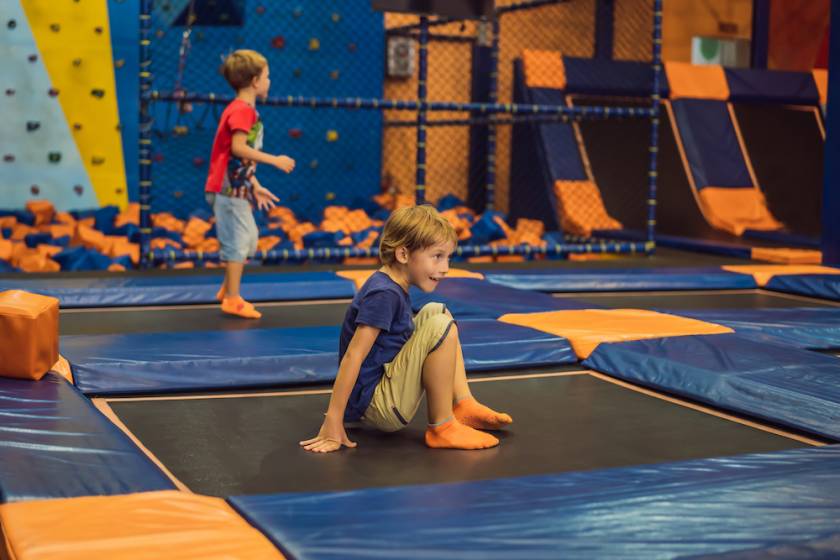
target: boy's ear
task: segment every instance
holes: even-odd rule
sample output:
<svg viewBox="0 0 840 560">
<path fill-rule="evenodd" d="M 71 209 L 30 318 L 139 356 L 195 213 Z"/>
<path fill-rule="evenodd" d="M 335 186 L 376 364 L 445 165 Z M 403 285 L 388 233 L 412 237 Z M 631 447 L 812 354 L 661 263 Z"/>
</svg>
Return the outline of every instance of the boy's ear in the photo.
<svg viewBox="0 0 840 560">
<path fill-rule="evenodd" d="M 407 264 L 409 259 L 409 252 L 406 246 L 399 246 L 395 251 L 395 257 L 397 261 L 401 264 Z"/>
</svg>

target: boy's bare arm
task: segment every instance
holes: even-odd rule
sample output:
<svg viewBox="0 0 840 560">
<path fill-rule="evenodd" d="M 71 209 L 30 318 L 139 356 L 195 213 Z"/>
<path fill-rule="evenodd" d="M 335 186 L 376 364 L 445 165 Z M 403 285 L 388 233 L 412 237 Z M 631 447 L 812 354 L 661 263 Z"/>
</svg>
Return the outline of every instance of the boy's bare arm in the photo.
<svg viewBox="0 0 840 560">
<path fill-rule="evenodd" d="M 369 353 L 381 329 L 359 324 L 341 362 L 333 388 L 326 416 L 317 436 L 299 443 L 308 451 L 327 453 L 338 450 L 343 444 L 351 448 L 357 445 L 347 437 L 343 422 L 345 409 L 351 393 L 359 374 L 362 363 Z"/>
<path fill-rule="evenodd" d="M 289 174 L 295 168 L 295 162 L 292 158 L 282 155 L 272 155 L 250 147 L 247 143 L 247 134 L 242 131 L 237 131 L 233 133 L 231 148 L 231 153 L 238 158 L 245 159 L 274 166 Z"/>
</svg>

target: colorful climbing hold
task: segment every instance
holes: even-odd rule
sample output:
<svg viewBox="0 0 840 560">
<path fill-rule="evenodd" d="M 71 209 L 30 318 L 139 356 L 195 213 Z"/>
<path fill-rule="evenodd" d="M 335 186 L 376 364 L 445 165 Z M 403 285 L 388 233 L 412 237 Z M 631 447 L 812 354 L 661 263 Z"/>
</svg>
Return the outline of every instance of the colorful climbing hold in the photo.
<svg viewBox="0 0 840 560">
<path fill-rule="evenodd" d="M 292 14 L 294 18 L 299 18 L 302 16 L 303 12 L 302 8 L 298 7 L 293 10 Z"/>
<path fill-rule="evenodd" d="M 288 133 L 290 137 L 296 139 L 301 137 L 303 133 L 301 129 L 297 128 L 292 128 L 290 129 L 289 129 Z"/>
<path fill-rule="evenodd" d="M 265 6 L 261 5 L 258 5 L 255 9 L 255 10 L 258 15 L 262 15 L 264 14 L 266 10 Z"/>
<path fill-rule="evenodd" d="M 352 43 L 348 43 L 347 47 L 349 52 L 353 53 L 356 52 L 357 48 L 357 46 L 355 43 L 351 42 Z"/>
<path fill-rule="evenodd" d="M 315 169 L 318 167 L 318 161 L 317 159 L 313 159 L 310 163 L 310 168 Z"/>
<path fill-rule="evenodd" d="M 114 64 L 117 69 L 120 69 L 124 67 L 126 62 L 125 59 L 117 59 Z"/>
<path fill-rule="evenodd" d="M 15 156 L 12 154 L 5 154 L 3 157 L 4 162 L 10 163 L 15 161 Z"/>
<path fill-rule="evenodd" d="M 78 184 L 73 187 L 74 192 L 79 196 L 83 195 L 84 187 L 81 185 Z"/>
<path fill-rule="evenodd" d="M 100 156 L 92 156 L 91 161 L 92 165 L 101 165 L 105 163 L 105 158 Z"/>
<path fill-rule="evenodd" d="M 173 191 L 173 194 L 174 198 L 179 199 L 183 197 L 184 193 L 185 192 L 178 190 L 180 191 Z"/>
<path fill-rule="evenodd" d="M 336 193 L 332 192 L 328 192 L 325 194 L 325 198 L 327 201 L 331 201 L 334 200 L 336 197 Z"/>
<path fill-rule="evenodd" d="M 48 157 L 48 161 L 51 163 L 59 163 L 61 160 L 62 156 L 61 152 L 49 152 Z"/>
<path fill-rule="evenodd" d="M 329 75 L 332 80 L 338 80 L 340 75 L 340 74 L 339 70 L 332 70 Z"/>
<path fill-rule="evenodd" d="M 200 156 L 197 156 L 193 158 L 192 162 L 195 167 L 201 167 L 203 166 L 205 162 L 204 158 Z"/>
<path fill-rule="evenodd" d="M 16 20 L 12 19 L 9 19 L 7 23 L 7 28 L 10 29 L 15 29 L 17 25 L 17 24 Z"/>
<path fill-rule="evenodd" d="M 173 128 L 173 133 L 177 136 L 184 136 L 189 133 L 189 129 L 187 126 L 183 125 L 178 125 L 174 127 Z"/>
<path fill-rule="evenodd" d="M 94 28 L 94 32 L 97 34 L 102 34 L 103 32 L 103 27 L 99 26 L 97 26 Z"/>
<path fill-rule="evenodd" d="M 26 125 L 26 129 L 29 133 L 30 132 L 37 130 L 40 128 L 40 123 L 36 121 L 27 121 Z"/>
<path fill-rule="evenodd" d="M 51 25 L 50 23 L 49 29 L 54 32 L 59 32 L 61 28 L 60 24 L 58 23 L 52 23 Z"/>
<path fill-rule="evenodd" d="M 152 159 L 154 163 L 162 163 L 164 160 L 164 155 L 161 153 L 158 153 L 154 154 Z"/>
<path fill-rule="evenodd" d="M 37 61 L 38 59 L 38 55 L 36 54 L 30 54 L 27 58 L 30 63 L 38 62 Z"/>
<path fill-rule="evenodd" d="M 310 38 L 308 46 L 309 51 L 316 51 L 320 49 L 320 42 L 318 38 Z"/>
<path fill-rule="evenodd" d="M 335 142 L 339 139 L 339 135 L 338 131 L 334 130 L 328 130 L 326 134 L 326 140 L 329 142 Z"/>
<path fill-rule="evenodd" d="M 48 95 L 51 97 L 57 97 L 59 94 L 59 90 L 55 88 L 50 88 L 48 91 Z"/>
<path fill-rule="evenodd" d="M 13 88 L 9 88 L 5 90 L 5 94 L 8 96 L 13 96 L 15 95 L 15 91 Z"/>
<path fill-rule="evenodd" d="M 341 21 L 341 16 L 339 13 L 335 12 L 333 12 L 331 16 L 332 21 L 335 23 L 337 23 Z"/>
<path fill-rule="evenodd" d="M 40 188 L 36 185 L 31 185 L 30 188 L 31 195 L 38 196 L 40 192 Z"/>
<path fill-rule="evenodd" d="M 273 38 L 271 42 L 271 46 L 276 49 L 280 49 L 284 48 L 285 44 L 285 40 L 283 36 L 278 35 Z"/>
<path fill-rule="evenodd" d="M 160 29 L 159 29 L 155 32 L 155 36 L 158 38 L 163 38 L 165 34 L 164 30 Z"/>
<path fill-rule="evenodd" d="M 73 123 L 73 129 L 78 131 L 82 129 L 82 124 L 77 122 L 75 123 Z"/>
<path fill-rule="evenodd" d="M 78 67 L 82 64 L 82 59 L 80 58 L 74 58 L 72 62 L 73 66 Z"/>
<path fill-rule="evenodd" d="M 91 90 L 91 95 L 95 97 L 100 99 L 104 97 L 105 93 L 106 92 L 102 89 L 96 88 Z"/>
<path fill-rule="evenodd" d="M 298 78 L 302 76 L 302 69 L 300 68 L 295 68 L 293 71 L 293 73 L 294 77 Z"/>
</svg>

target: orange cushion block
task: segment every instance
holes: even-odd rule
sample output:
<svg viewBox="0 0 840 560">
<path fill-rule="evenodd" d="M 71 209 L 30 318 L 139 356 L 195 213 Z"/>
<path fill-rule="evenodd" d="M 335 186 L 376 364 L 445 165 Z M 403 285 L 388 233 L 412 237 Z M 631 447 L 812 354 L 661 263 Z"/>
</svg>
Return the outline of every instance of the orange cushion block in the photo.
<svg viewBox="0 0 840 560">
<path fill-rule="evenodd" d="M 177 560 L 197 559 L 236 559 L 275 560 L 284 558 L 264 535 L 250 525 L 222 499 L 175 491 L 162 491 L 115 496 L 103 496 L 10 503 L 0 506 L 0 515 L 12 557 L 16 560 L 131 560 L 162 558 Z"/>
<path fill-rule="evenodd" d="M 656 338 L 679 336 L 732 333 L 732 329 L 719 325 L 673 315 L 644 310 L 630 309 L 611 309 L 609 310 L 581 310 L 515 314 L 508 314 L 501 317 L 500 321 L 539 330 L 567 338 L 579 359 L 586 359 L 601 342 L 618 342 Z"/>
<path fill-rule="evenodd" d="M 560 53 L 556 51 L 534 50 L 524 49 L 522 55 L 525 77 L 527 86 L 531 88 L 539 87 L 542 88 L 565 89 L 566 85 L 565 69 L 563 59 Z"/>
<path fill-rule="evenodd" d="M 709 99 L 725 101 L 729 99 L 730 92 L 723 68 L 718 65 L 697 65 L 681 62 L 665 62 L 665 69 L 670 89 L 670 99 L 689 98 Z"/>
<path fill-rule="evenodd" d="M 840 268 L 836 268 L 814 265 L 725 265 L 721 268 L 727 271 L 744 274 L 752 275 L 759 286 L 763 287 L 776 275 L 828 274 L 840 274 Z"/>
<path fill-rule="evenodd" d="M 13 253 L 15 243 L 9 240 L 3 239 L 0 238 L 0 259 L 8 261 L 11 260 Z"/>
<path fill-rule="evenodd" d="M 751 258 L 754 260 L 760 260 L 770 262 L 792 264 L 818 264 L 822 262 L 822 252 L 818 250 L 814 250 L 790 248 L 767 248 L 755 247 L 751 249 Z"/>
<path fill-rule="evenodd" d="M 46 374 L 58 359 L 58 321 L 59 301 L 55 298 L 34 294 L 19 290 L 0 292 L 0 333 L 3 333 L 3 340 L 0 346 L 0 376 L 17 378 L 38 380 Z"/>
<path fill-rule="evenodd" d="M 783 224 L 777 220 L 772 215 L 767 207 L 765 198 L 762 192 L 755 187 L 732 188 L 707 187 L 699 190 L 699 201 L 703 209 L 704 215 L 713 227 L 730 233 L 739 236 L 747 229 L 758 230 L 776 230 L 782 228 Z"/>
<path fill-rule="evenodd" d="M 569 181 L 557 180 L 554 185 L 555 193 L 559 207 L 558 211 L 564 231 L 589 238 L 593 230 L 603 230 L 622 229 L 622 224 L 610 216 L 604 206 L 598 187 L 592 181 Z"/>
<path fill-rule="evenodd" d="M 35 215 L 35 226 L 51 223 L 55 214 L 55 209 L 51 202 L 44 200 L 35 200 L 26 202 L 26 210 Z"/>
<path fill-rule="evenodd" d="M 192 217 L 187 223 L 183 231 L 182 237 L 185 244 L 189 247 L 193 247 L 198 245 L 204 241 L 206 233 L 212 228 L 212 225 L 208 222 L 196 217 Z"/>
<path fill-rule="evenodd" d="M 114 226 L 118 228 L 128 224 L 139 225 L 140 211 L 140 207 L 139 203 L 128 203 L 127 208 L 117 215 L 114 222 Z"/>
</svg>

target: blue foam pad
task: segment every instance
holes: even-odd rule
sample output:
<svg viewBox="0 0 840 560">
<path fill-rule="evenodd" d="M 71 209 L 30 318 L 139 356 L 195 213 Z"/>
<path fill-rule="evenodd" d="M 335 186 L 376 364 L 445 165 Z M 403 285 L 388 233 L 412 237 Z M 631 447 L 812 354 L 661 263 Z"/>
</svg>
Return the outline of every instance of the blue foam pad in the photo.
<svg viewBox="0 0 840 560">
<path fill-rule="evenodd" d="M 769 102 L 785 104 L 801 104 L 818 106 L 820 102 L 820 96 L 812 74 L 808 72 L 782 71 L 776 70 L 724 68 L 730 92 L 730 100 L 736 102 Z"/>
<path fill-rule="evenodd" d="M 798 247 L 810 249 L 820 249 L 820 239 L 818 238 L 795 234 L 789 232 L 778 230 L 748 230 L 743 231 L 742 237 L 746 239 L 752 239 L 760 241 L 767 242 L 787 247 Z"/>
<path fill-rule="evenodd" d="M 689 165 L 698 189 L 708 186 L 715 187 L 752 187 L 752 183 L 726 103 L 722 101 L 702 99 L 680 99 L 672 101 L 674 116 L 682 139 Z"/>
<path fill-rule="evenodd" d="M 786 344 L 758 340 L 738 334 L 711 335 L 672 337 L 628 342 L 600 344 L 584 362 L 584 366 L 622 379 L 685 396 L 718 408 L 747 415 L 840 441 L 840 358 L 799 349 Z"/>
<path fill-rule="evenodd" d="M 70 362 L 76 384 L 84 393 L 116 395 L 259 387 L 271 387 L 330 382 L 334 380 L 338 365 L 339 326 L 323 327 L 258 329 L 223 331 L 62 336 L 60 341 L 61 352 Z M 467 371 L 482 371 L 574 363 L 576 359 L 566 339 L 535 330 L 489 320 L 474 319 L 457 322 Z"/>
<path fill-rule="evenodd" d="M 752 259 L 752 246 L 744 243 L 739 243 L 716 240 L 709 240 L 671 235 L 662 235 L 656 234 L 656 240 L 657 246 L 683 250 L 694 251 L 731 257 L 745 259 Z"/>
<path fill-rule="evenodd" d="M 194 303 L 213 303 L 223 277 L 214 273 L 201 275 L 119 276 L 101 278 L 73 278 L 0 280 L 0 290 L 11 289 L 20 289 L 58 298 L 62 308 L 83 307 L 99 307 L 145 305 L 164 305 Z M 247 274 L 243 276 L 241 291 L 244 298 L 250 301 L 274 301 L 337 298 L 351 298 L 355 292 L 354 283 L 331 272 L 295 272 L 291 273 L 265 273 Z"/>
<path fill-rule="evenodd" d="M 716 309 L 689 311 L 679 310 L 672 313 L 730 327 L 740 334 L 748 335 L 766 340 L 771 339 L 804 349 L 823 350 L 840 348 L 840 308 L 772 308 L 768 309 Z"/>
<path fill-rule="evenodd" d="M 0 378 L 0 489 L 0 502 L 5 502 L 98 495 L 112 495 L 148 491 L 176 489 L 172 483 L 118 428 L 99 413 L 89 400 L 63 378 L 53 374 L 47 374 L 40 382 Z"/>
<path fill-rule="evenodd" d="M 411 288 L 411 299 L 416 313 L 428 302 L 443 302 L 456 319 L 469 318 L 497 318 L 508 313 L 525 313 L 566 309 L 583 309 L 599 307 L 567 298 L 556 298 L 539 292 L 513 288 L 478 279 L 460 278 L 443 279 L 434 293 L 425 293 L 415 288 Z"/>
<path fill-rule="evenodd" d="M 615 291 L 665 290 L 716 289 L 749 289 L 758 287 L 750 275 L 734 273 L 717 268 L 700 268 L 686 267 L 682 268 L 593 269 L 545 269 L 502 271 L 489 271 L 484 273 L 486 280 L 494 284 L 525 290 L 529 289 L 544 292 L 592 292 Z"/>
<path fill-rule="evenodd" d="M 649 559 L 724 552 L 818 537 L 836 530 L 840 510 L 840 446 L 581 472 L 460 483 L 396 487 L 325 493 L 299 493 L 230 497 L 230 503 L 289 557 L 313 559 L 432 558 L 508 559 L 598 558 Z"/>
<path fill-rule="evenodd" d="M 537 125 L 552 180 L 586 180 L 587 176 L 583 165 L 577 140 L 572 125 L 560 122 L 550 122 Z M 531 88 L 530 93 L 533 103 L 543 105 L 566 105 L 563 91 L 545 88 Z"/>
<path fill-rule="evenodd" d="M 653 85 L 654 73 L 651 65 L 647 63 L 626 61 L 619 61 L 602 58 L 587 58 L 563 57 L 566 76 L 566 92 L 596 95 L 649 97 L 653 91 Z M 663 71 L 660 76 L 660 92 L 663 97 L 668 96 L 667 76 Z"/>
<path fill-rule="evenodd" d="M 772 277 L 765 287 L 770 290 L 838 301 L 840 301 L 840 275 L 824 274 L 813 274 L 811 275 L 779 275 Z"/>
</svg>

